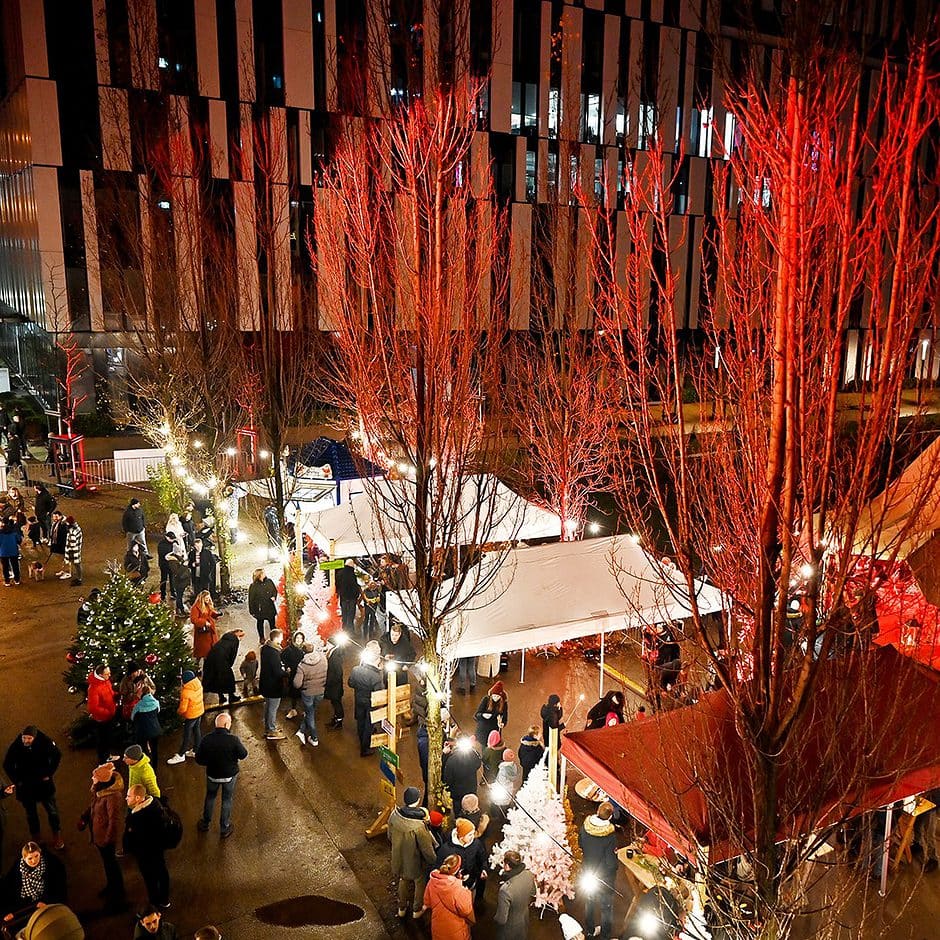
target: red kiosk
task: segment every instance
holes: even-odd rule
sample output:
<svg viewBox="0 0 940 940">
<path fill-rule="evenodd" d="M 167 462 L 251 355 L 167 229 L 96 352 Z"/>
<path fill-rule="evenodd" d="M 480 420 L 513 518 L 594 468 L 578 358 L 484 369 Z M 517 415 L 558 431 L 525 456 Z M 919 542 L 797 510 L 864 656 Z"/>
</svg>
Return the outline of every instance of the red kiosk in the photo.
<svg viewBox="0 0 940 940">
<path fill-rule="evenodd" d="M 69 495 L 76 496 L 89 489 L 86 473 L 84 450 L 84 435 L 49 433 L 49 446 L 55 480 L 60 490 L 71 491 Z"/>
</svg>

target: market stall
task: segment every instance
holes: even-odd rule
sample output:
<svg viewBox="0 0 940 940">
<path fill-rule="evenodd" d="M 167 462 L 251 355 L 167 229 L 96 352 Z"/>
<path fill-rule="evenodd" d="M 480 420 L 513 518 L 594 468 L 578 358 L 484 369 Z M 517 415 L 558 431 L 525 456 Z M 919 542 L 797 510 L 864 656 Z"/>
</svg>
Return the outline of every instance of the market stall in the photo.
<svg viewBox="0 0 940 940">
<path fill-rule="evenodd" d="M 690 615 L 690 600 L 685 582 L 677 570 L 665 570 L 629 537 L 608 537 L 522 548 L 512 551 L 485 591 L 462 605 L 453 630 L 443 631 L 448 645 L 440 653 L 451 659 L 520 650 L 616 630 L 683 619 Z M 696 582 L 696 598 L 701 614 L 722 610 L 722 593 L 706 582 Z M 388 612 L 411 626 L 413 601 L 390 594 L 387 600 Z"/>
<path fill-rule="evenodd" d="M 940 723 L 939 678 L 889 648 L 875 648 L 865 656 L 828 661 L 820 676 L 813 707 L 818 716 L 837 716 L 836 720 L 809 720 L 801 730 L 799 760 L 782 764 L 778 786 L 780 827 L 777 838 L 783 842 L 940 786 L 940 738 L 930 733 L 886 733 L 883 721 L 870 721 L 872 715 L 888 718 L 902 701 L 905 714 L 916 715 L 918 728 L 931 729 Z M 754 818 L 753 791 L 746 769 L 746 750 L 735 726 L 733 706 L 726 691 L 705 694 L 698 703 L 645 719 L 591 731 L 564 734 L 560 751 L 567 760 L 604 790 L 617 803 L 681 855 L 692 861 L 704 857 L 711 865 L 742 854 L 737 840 Z M 813 796 L 808 798 L 806 768 L 825 767 L 827 772 L 812 779 Z M 840 748 L 833 752 L 832 743 L 835 728 Z M 853 708 L 847 700 L 854 694 L 858 699 Z"/>
<path fill-rule="evenodd" d="M 298 515 L 299 529 L 311 536 L 324 552 L 336 559 L 388 553 L 407 554 L 411 545 L 412 522 L 402 488 L 412 485 L 406 480 L 374 479 L 361 481 L 363 492 L 343 505 Z M 560 537 L 561 522 L 556 515 L 526 500 L 501 483 L 495 476 L 485 474 L 466 478 L 461 489 L 457 516 L 452 527 L 451 545 L 472 545 Z"/>
</svg>

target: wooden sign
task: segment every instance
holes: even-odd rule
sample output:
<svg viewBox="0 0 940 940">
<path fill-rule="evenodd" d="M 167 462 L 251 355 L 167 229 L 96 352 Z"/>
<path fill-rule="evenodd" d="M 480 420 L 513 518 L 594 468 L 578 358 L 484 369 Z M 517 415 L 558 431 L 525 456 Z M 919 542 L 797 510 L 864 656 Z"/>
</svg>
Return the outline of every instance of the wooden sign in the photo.
<svg viewBox="0 0 940 940">
<path fill-rule="evenodd" d="M 383 733 L 380 733 L 371 735 L 370 744 L 370 748 L 377 748 L 381 746 L 387 746 L 389 742 L 389 738 L 387 734 Z"/>
<path fill-rule="evenodd" d="M 396 787 L 391 783 L 384 779 L 380 780 L 380 790 L 384 795 L 392 800 L 396 800 Z"/>
<path fill-rule="evenodd" d="M 371 700 L 371 704 L 373 708 L 388 705 L 388 689 L 381 689 L 372 693 Z M 408 684 L 396 685 L 396 693 L 395 698 L 398 705 L 405 701 L 410 702 L 411 692 L 411 686 Z"/>
<path fill-rule="evenodd" d="M 373 709 L 370 714 L 370 720 L 374 725 L 388 719 L 388 709 L 385 705 L 384 707 Z M 405 701 L 396 701 L 395 714 L 400 715 L 407 713 L 411 708 L 411 702 L 407 700 Z"/>
</svg>

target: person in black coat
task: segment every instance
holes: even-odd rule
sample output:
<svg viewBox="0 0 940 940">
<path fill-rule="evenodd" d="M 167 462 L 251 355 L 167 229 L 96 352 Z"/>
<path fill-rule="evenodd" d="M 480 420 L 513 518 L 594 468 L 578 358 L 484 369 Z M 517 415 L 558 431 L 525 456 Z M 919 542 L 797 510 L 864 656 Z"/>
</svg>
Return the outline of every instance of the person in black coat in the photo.
<svg viewBox="0 0 940 940">
<path fill-rule="evenodd" d="M 381 661 L 380 648 L 375 640 L 366 644 L 360 664 L 353 668 L 348 680 L 349 687 L 355 689 L 355 714 L 360 745 L 360 756 L 370 756 L 373 752 L 371 745 L 372 725 L 370 718 L 372 693 L 386 688 L 385 678 L 378 665 Z"/>
<path fill-rule="evenodd" d="M 579 832 L 579 846 L 583 854 L 582 870 L 593 873 L 599 881 L 597 887 L 588 895 L 585 906 L 585 936 L 592 936 L 597 925 L 600 929 L 600 936 L 609 940 L 612 930 L 612 908 L 616 877 L 619 866 L 616 854 L 617 842 L 614 826 L 611 822 L 613 807 L 611 803 L 605 802 L 598 807 L 596 814 L 587 817 Z"/>
<path fill-rule="evenodd" d="M 53 740 L 32 725 L 26 727 L 8 748 L 3 764 L 3 769 L 14 787 L 17 800 L 23 804 L 31 836 L 34 841 L 39 839 L 40 827 L 37 805 L 41 804 L 45 809 L 57 848 L 64 848 L 60 833 L 61 825 L 55 794 L 56 789 L 53 777 L 61 761 L 61 752 Z"/>
<path fill-rule="evenodd" d="M 259 692 L 264 698 L 264 726 L 265 734 L 268 739 L 283 739 L 284 733 L 279 731 L 276 726 L 276 715 L 283 694 L 286 671 L 281 658 L 281 645 L 283 636 L 280 630 L 273 630 L 270 635 L 269 641 L 262 646 L 260 653 Z"/>
<path fill-rule="evenodd" d="M 340 600 L 342 623 L 343 629 L 348 633 L 353 632 L 357 607 L 361 591 L 359 581 L 356 575 L 354 559 L 347 559 L 343 567 L 337 570 L 335 574 L 335 582 L 336 592 Z"/>
<path fill-rule="evenodd" d="M 387 662 L 393 661 L 399 665 L 396 671 L 396 681 L 398 685 L 408 684 L 408 666 L 414 663 L 416 655 L 415 647 L 407 628 L 395 621 L 391 621 L 388 629 L 378 641 L 383 659 Z"/>
<path fill-rule="evenodd" d="M 150 795 L 143 785 L 137 784 L 129 787 L 125 800 L 130 811 L 126 816 L 123 843 L 124 851 L 135 857 L 148 893 L 150 903 L 162 908 L 169 907 L 170 880 L 165 859 L 164 828 L 164 813 L 162 803 Z"/>
<path fill-rule="evenodd" d="M 23 845 L 20 859 L 13 864 L 4 877 L 0 889 L 3 916 L 34 909 L 37 903 L 48 904 L 67 903 L 67 887 L 65 866 L 58 858 L 38 845 L 34 840 Z"/>
<path fill-rule="evenodd" d="M 458 812 L 464 796 L 468 794 L 477 794 L 479 773 L 482 766 L 482 758 L 470 738 L 463 734 L 457 737 L 456 743 L 443 768 L 442 781 L 449 788 L 455 812 Z"/>
<path fill-rule="evenodd" d="M 203 591 L 208 590 L 213 598 L 216 598 L 218 593 L 216 585 L 217 558 L 209 547 L 197 536 L 194 543 L 194 547 L 189 553 L 188 560 L 194 591 L 197 595 Z"/>
<path fill-rule="evenodd" d="M 289 719 L 296 717 L 298 713 L 298 705 L 300 701 L 300 690 L 294 687 L 294 679 L 298 667 L 304 656 L 303 646 L 306 641 L 305 634 L 298 630 L 292 637 L 292 641 L 280 654 L 282 665 L 285 672 L 287 689 L 290 699 L 291 707 L 286 716 Z"/>
<path fill-rule="evenodd" d="M 485 746 L 492 731 L 502 731 L 508 721 L 508 700 L 502 681 L 496 681 L 486 695 L 481 700 L 474 716 L 476 723 L 476 739 L 481 747 Z"/>
<path fill-rule="evenodd" d="M 183 530 L 184 534 L 185 545 L 187 552 L 193 549 L 195 540 L 195 525 L 193 520 L 191 508 L 188 508 L 179 514 L 180 524 Z"/>
<path fill-rule="evenodd" d="M 560 731 L 564 729 L 565 725 L 562 721 L 563 709 L 560 703 L 560 697 L 556 694 L 551 694 L 548 698 L 547 703 L 542 706 L 540 712 L 540 716 L 542 720 L 542 740 L 545 747 L 548 747 L 550 742 L 550 731 L 556 728 Z"/>
<path fill-rule="evenodd" d="M 473 891 L 477 901 L 482 898 L 485 890 L 487 877 L 487 851 L 482 839 L 477 837 L 475 823 L 463 817 L 458 818 L 449 838 L 445 838 L 437 849 L 435 867 L 439 867 L 448 855 L 458 855 L 461 860 L 459 874 L 465 886 Z"/>
<path fill-rule="evenodd" d="M 532 770 L 537 765 L 545 753 L 545 748 L 539 739 L 537 726 L 533 725 L 521 739 L 517 754 L 523 773 L 523 784 Z"/>
<path fill-rule="evenodd" d="M 133 497 L 129 502 L 122 516 L 122 529 L 126 536 L 126 548 L 129 549 L 134 542 L 139 543 L 145 552 L 149 555 L 149 551 L 147 547 L 145 527 L 146 522 L 144 513 L 139 498 Z"/>
<path fill-rule="evenodd" d="M 48 539 L 51 527 L 51 515 L 56 507 L 56 501 L 43 482 L 37 482 L 34 488 L 36 493 L 34 506 L 36 517 L 40 525 L 43 538 Z"/>
<path fill-rule="evenodd" d="M 266 576 L 263 568 L 256 568 L 253 573 L 252 580 L 248 590 L 248 610 L 250 615 L 255 618 L 260 643 L 265 643 L 265 622 L 267 622 L 269 631 L 275 629 L 277 589 L 272 579 Z"/>
<path fill-rule="evenodd" d="M 231 732 L 231 715 L 223 712 L 216 716 L 214 730 L 203 738 L 196 752 L 196 763 L 206 768 L 207 787 L 202 818 L 197 825 L 201 831 L 208 831 L 218 790 L 222 788 L 221 815 L 221 834 L 224 839 L 232 833 L 231 812 L 240 761 L 247 759 L 247 751 L 242 741 Z"/>
<path fill-rule="evenodd" d="M 23 448 L 18 434 L 13 433 L 13 429 L 11 427 L 6 448 L 6 457 L 7 459 L 6 470 L 8 477 L 14 467 L 18 467 L 22 473 L 24 481 L 28 484 L 29 482 L 27 469 L 23 461 Z"/>
<path fill-rule="evenodd" d="M 144 582 L 149 575 L 149 562 L 146 555 L 143 551 L 138 543 L 133 543 L 125 555 L 124 562 L 124 570 L 130 580 L 136 584 L 140 584 Z"/>
<path fill-rule="evenodd" d="M 238 654 L 239 644 L 244 635 L 244 631 L 238 629 L 227 631 L 211 649 L 204 660 L 202 684 L 204 691 L 218 694 L 220 704 L 224 704 L 226 694 L 231 702 L 239 701 L 240 697 L 235 694 L 236 679 L 233 667 Z"/>
<path fill-rule="evenodd" d="M 176 544 L 171 534 L 165 532 L 161 537 L 157 544 L 157 555 L 160 578 L 160 593 L 161 601 L 165 601 L 168 589 L 172 592 L 171 577 L 171 570 L 166 558 L 173 553 Z"/>
<path fill-rule="evenodd" d="M 175 601 L 176 614 L 183 617 L 187 612 L 183 602 L 185 593 L 191 584 L 191 575 L 189 567 L 181 556 L 173 552 L 166 556 L 166 562 L 170 576 L 170 585 Z"/>
<path fill-rule="evenodd" d="M 328 729 L 341 729 L 344 716 L 343 696 L 344 692 L 344 647 L 329 643 L 327 651 L 327 674 L 324 692 L 325 697 L 332 705 L 334 716 L 328 724 Z"/>
<path fill-rule="evenodd" d="M 587 712 L 586 731 L 605 727 L 607 723 L 607 717 L 611 712 L 617 718 L 616 723 L 624 723 L 624 694 L 618 690 L 610 690 Z"/>
</svg>

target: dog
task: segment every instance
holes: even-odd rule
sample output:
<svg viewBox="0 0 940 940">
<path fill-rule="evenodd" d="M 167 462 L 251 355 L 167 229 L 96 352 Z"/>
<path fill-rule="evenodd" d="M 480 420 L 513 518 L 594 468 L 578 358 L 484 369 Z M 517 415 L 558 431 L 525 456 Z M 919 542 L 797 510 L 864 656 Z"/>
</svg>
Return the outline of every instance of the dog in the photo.
<svg viewBox="0 0 940 940">
<path fill-rule="evenodd" d="M 29 566 L 28 571 L 30 579 L 37 581 L 41 581 L 44 580 L 44 565 L 38 561 L 36 562 L 32 562 Z"/>
</svg>

